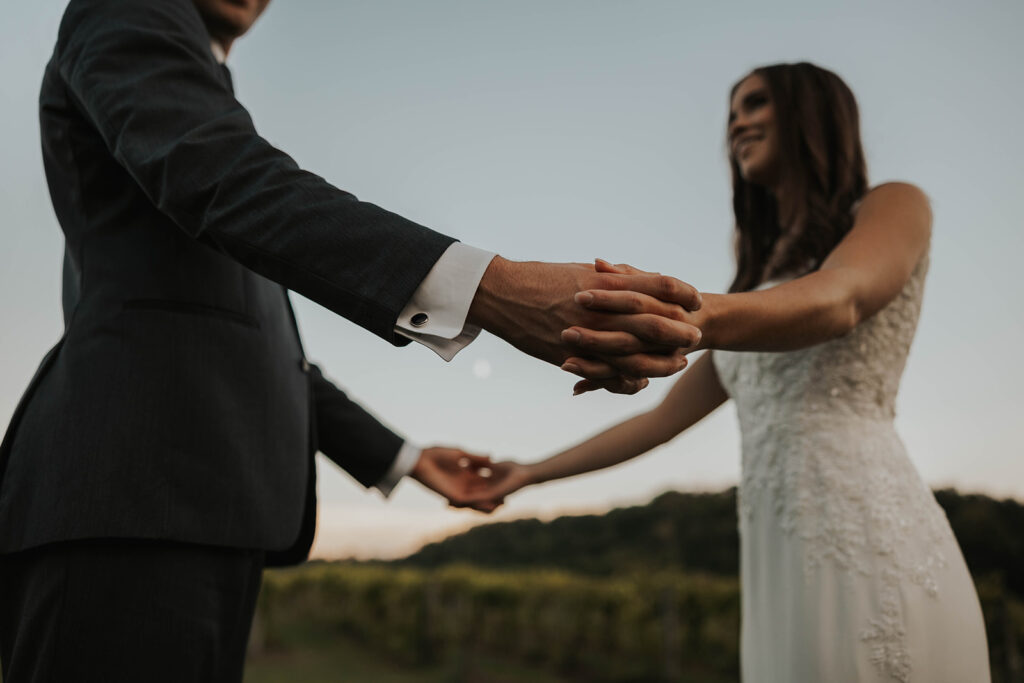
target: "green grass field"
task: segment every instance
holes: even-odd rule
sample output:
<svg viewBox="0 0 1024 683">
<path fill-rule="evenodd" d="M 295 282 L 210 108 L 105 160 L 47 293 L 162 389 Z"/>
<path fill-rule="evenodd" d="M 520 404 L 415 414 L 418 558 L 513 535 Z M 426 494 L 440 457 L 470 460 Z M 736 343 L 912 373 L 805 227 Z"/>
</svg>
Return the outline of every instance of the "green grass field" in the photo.
<svg viewBox="0 0 1024 683">
<path fill-rule="evenodd" d="M 413 667 L 389 660 L 387 656 L 368 650 L 356 643 L 342 639 L 330 642 L 322 641 L 292 648 L 287 651 L 250 657 L 247 661 L 244 683 L 559 683 L 567 681 L 578 683 L 582 679 L 562 678 L 540 670 L 491 658 L 475 658 L 457 665 L 425 667 Z M 689 683 L 736 683 L 732 679 L 715 677 L 685 677 Z M 638 678 L 630 683 L 640 683 Z"/>
<path fill-rule="evenodd" d="M 367 649 L 354 642 L 343 639 L 316 639 L 286 651 L 252 656 L 247 661 L 245 683 L 337 683 L 342 682 L 407 683 L 556 683 L 562 680 L 547 673 L 510 663 L 489 659 L 479 659 L 443 666 L 415 667 L 393 661 L 385 655 Z"/>
</svg>

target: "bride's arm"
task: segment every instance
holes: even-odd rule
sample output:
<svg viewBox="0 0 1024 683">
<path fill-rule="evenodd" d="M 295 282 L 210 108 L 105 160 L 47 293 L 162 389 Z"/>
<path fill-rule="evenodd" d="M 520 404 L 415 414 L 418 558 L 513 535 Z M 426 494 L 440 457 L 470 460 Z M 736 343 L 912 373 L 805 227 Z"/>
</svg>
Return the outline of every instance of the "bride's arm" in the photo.
<svg viewBox="0 0 1024 683">
<path fill-rule="evenodd" d="M 648 451 L 668 441 L 698 422 L 727 400 L 727 395 L 718 378 L 709 352 L 697 360 L 676 382 L 661 403 L 651 410 L 624 421 L 581 443 L 540 462 L 526 465 L 512 462 L 494 464 L 491 483 L 477 492 L 475 499 L 499 501 L 508 494 L 524 486 L 576 475 L 618 464 Z"/>
<path fill-rule="evenodd" d="M 668 441 L 698 422 L 726 401 L 728 397 L 719 380 L 709 353 L 705 353 L 676 382 L 661 403 L 651 410 L 620 423 L 581 443 L 543 461 L 526 466 L 530 474 L 531 484 L 572 476 L 615 465 L 642 454 Z"/>
<path fill-rule="evenodd" d="M 868 193 L 859 209 L 853 228 L 815 272 L 767 290 L 735 294 L 702 296 L 704 303 L 700 312 L 703 347 L 722 349 L 780 351 L 805 347 L 845 335 L 862 321 L 872 316 L 897 296 L 909 279 L 914 268 L 928 247 L 931 225 L 931 213 L 927 197 L 913 185 L 890 183 Z"/>
<path fill-rule="evenodd" d="M 915 186 L 903 183 L 888 183 L 875 188 L 865 196 L 851 230 L 829 255 L 819 270 L 770 289 L 734 294 L 702 294 L 703 304 L 700 310 L 687 316 L 687 321 L 701 329 L 703 337 L 698 347 L 746 351 L 783 351 L 806 347 L 845 335 L 896 297 L 908 280 L 915 266 L 928 248 L 932 217 L 927 197 Z M 618 303 L 626 304 L 622 295 L 613 292 L 593 291 L 589 307 L 614 310 Z M 587 332 L 580 330 L 583 336 L 578 346 L 588 348 Z"/>
</svg>

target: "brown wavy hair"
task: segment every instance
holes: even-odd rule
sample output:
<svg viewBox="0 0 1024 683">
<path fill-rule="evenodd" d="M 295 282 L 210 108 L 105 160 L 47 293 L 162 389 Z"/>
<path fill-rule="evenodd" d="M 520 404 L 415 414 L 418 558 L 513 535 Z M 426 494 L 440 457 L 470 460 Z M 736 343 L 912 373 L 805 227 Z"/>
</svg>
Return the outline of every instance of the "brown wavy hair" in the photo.
<svg viewBox="0 0 1024 683">
<path fill-rule="evenodd" d="M 759 67 L 750 73 L 763 77 L 773 104 L 778 129 L 781 176 L 779 194 L 784 200 L 780 203 L 766 188 L 744 181 L 735 158 L 730 155 L 736 228 L 735 238 L 737 271 L 729 292 L 747 291 L 775 277 L 804 274 L 817 268 L 853 225 L 853 205 L 865 195 L 868 186 L 866 165 L 860 135 L 858 107 L 852 91 L 835 73 L 806 62 Z M 735 84 L 730 93 L 730 102 L 736 90 L 749 75 Z"/>
</svg>

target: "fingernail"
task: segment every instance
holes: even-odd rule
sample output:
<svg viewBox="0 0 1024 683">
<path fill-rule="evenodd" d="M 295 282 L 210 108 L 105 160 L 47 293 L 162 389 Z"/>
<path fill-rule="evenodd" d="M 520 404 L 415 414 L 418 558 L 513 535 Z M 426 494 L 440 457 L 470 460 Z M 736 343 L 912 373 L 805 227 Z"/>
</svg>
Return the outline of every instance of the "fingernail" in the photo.
<svg viewBox="0 0 1024 683">
<path fill-rule="evenodd" d="M 594 296 L 589 292 L 577 292 L 574 297 L 574 301 L 578 304 L 584 306 L 588 306 L 594 301 Z"/>
<path fill-rule="evenodd" d="M 581 368 L 577 365 L 573 363 L 564 363 L 561 367 L 562 370 L 575 374 L 579 374 L 581 372 Z"/>
<path fill-rule="evenodd" d="M 565 342 L 572 343 L 579 343 L 581 339 L 581 335 L 578 331 L 571 329 L 567 329 L 562 331 L 561 335 L 561 339 Z"/>
<path fill-rule="evenodd" d="M 576 396 L 581 394 L 584 392 L 580 389 L 578 389 L 574 388 L 573 392 L 573 396 Z"/>
</svg>

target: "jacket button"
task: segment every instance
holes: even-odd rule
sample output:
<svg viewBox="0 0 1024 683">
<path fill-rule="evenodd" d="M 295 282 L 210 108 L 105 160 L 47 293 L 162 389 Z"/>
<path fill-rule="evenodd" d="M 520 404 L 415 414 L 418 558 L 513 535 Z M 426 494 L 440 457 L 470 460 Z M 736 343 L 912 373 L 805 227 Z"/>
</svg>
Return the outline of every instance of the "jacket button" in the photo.
<svg viewBox="0 0 1024 683">
<path fill-rule="evenodd" d="M 310 364 L 304 357 L 300 362 L 300 368 L 304 373 L 308 373 L 310 370 Z"/>
<path fill-rule="evenodd" d="M 411 324 L 415 327 L 421 327 L 427 324 L 429 318 L 426 313 L 421 312 L 413 315 L 410 320 Z"/>
</svg>

